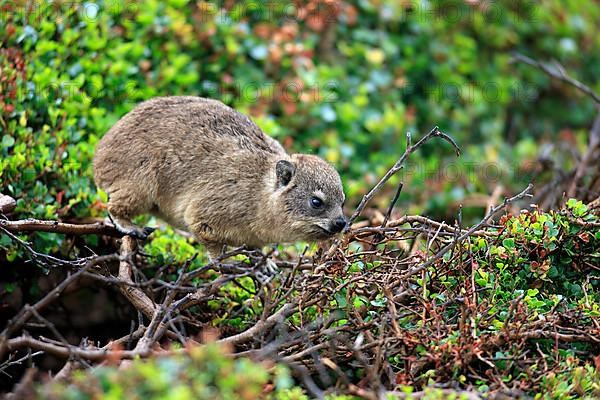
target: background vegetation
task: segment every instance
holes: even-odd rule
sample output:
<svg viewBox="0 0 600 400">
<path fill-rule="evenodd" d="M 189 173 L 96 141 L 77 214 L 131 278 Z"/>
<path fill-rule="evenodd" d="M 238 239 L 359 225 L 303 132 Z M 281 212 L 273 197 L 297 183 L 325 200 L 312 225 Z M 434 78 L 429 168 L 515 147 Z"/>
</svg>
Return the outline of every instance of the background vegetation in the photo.
<svg viewBox="0 0 600 400">
<path fill-rule="evenodd" d="M 217 98 L 249 115 L 269 134 L 280 140 L 289 151 L 316 153 L 333 163 L 341 171 L 348 199 L 348 215 L 363 196 L 404 151 L 406 131 L 419 138 L 437 124 L 460 144 L 464 155 L 457 160 L 451 148 L 432 141 L 415 154 L 372 205 L 385 213 L 396 183 L 405 182 L 397 204 L 398 214 L 419 214 L 453 223 L 460 210 L 463 223 L 474 222 L 484 215 L 486 207 L 534 182 L 534 200 L 545 211 L 559 211 L 566 200 L 565 192 L 587 147 L 598 104 L 575 88 L 513 58 L 515 51 L 543 62 L 555 60 L 573 77 L 600 93 L 600 6 L 588 1 L 526 0 L 492 2 L 452 0 L 429 2 L 369 0 L 354 1 L 322 0 L 291 2 L 153 0 L 129 1 L 52 2 L 0 0 L 0 192 L 17 199 L 17 207 L 10 219 L 33 218 L 83 222 L 104 217 L 104 197 L 93 185 L 91 161 L 97 141 L 117 120 L 139 102 L 158 95 L 188 94 Z M 593 224 L 580 231 L 555 214 L 545 214 L 544 222 L 515 219 L 494 245 L 487 243 L 474 250 L 481 270 L 473 277 L 481 287 L 496 285 L 492 295 L 480 299 L 500 314 L 508 314 L 513 293 L 522 292 L 529 311 L 536 317 L 564 305 L 566 314 L 581 310 L 590 329 L 598 329 L 598 277 L 585 272 L 598 265 L 598 231 Z M 556 398 L 594 393 L 592 356 L 598 356 L 598 344 L 553 349 L 547 340 L 539 351 L 553 356 L 558 374 L 522 388 L 528 394 L 549 390 Z M 0 234 L 0 257 L 4 305 L 1 315 L 6 318 L 47 291 L 47 279 L 36 266 L 25 265 L 26 251 L 7 235 Z M 114 252 L 114 243 L 102 236 L 75 237 L 40 232 L 19 237 L 29 240 L 36 251 L 67 258 Z M 223 296 L 208 303 L 216 314 L 205 317 L 207 324 L 239 332 L 261 311 L 260 305 L 245 306 L 253 297 L 232 286 Z M 152 257 L 147 275 L 166 265 L 172 267 L 170 278 L 201 247 L 163 227 L 144 248 Z M 501 383 L 470 378 L 440 358 L 431 369 L 424 368 L 400 383 L 418 389 L 434 383 L 455 382 L 457 387 L 501 388 Z M 592 157 L 588 173 L 572 195 L 580 200 L 559 212 L 598 224 L 593 208 L 584 206 L 598 196 L 598 157 Z M 103 339 L 126 334 L 130 326 L 116 328 L 100 318 L 100 322 L 80 324 L 69 341 L 100 331 Z M 406 357 L 441 352 L 438 341 L 427 346 L 410 348 L 391 364 L 399 370 L 408 369 Z M 453 295 L 461 283 L 450 279 L 425 298 L 441 300 L 442 287 Z M 510 356 L 500 347 L 494 363 L 540 348 L 530 342 Z M 506 384 L 517 381 L 524 366 L 511 365 Z M 273 374 L 248 377 L 260 387 L 274 379 Z M 131 316 L 108 312 L 117 327 Z M 104 371 L 98 377 L 101 386 L 118 377 Z M 279 249 L 281 258 L 295 257 L 300 250 Z M 206 261 L 201 253 L 188 267 L 197 268 Z M 11 388 L 14 378 L 2 378 L 4 390 Z M 378 219 L 375 210 L 366 210 L 371 222 Z M 504 321 L 500 318 L 489 322 L 499 330 Z M 416 322 L 409 318 L 401 325 L 404 330 Z M 434 375 L 436 367 L 446 372 Z"/>
</svg>

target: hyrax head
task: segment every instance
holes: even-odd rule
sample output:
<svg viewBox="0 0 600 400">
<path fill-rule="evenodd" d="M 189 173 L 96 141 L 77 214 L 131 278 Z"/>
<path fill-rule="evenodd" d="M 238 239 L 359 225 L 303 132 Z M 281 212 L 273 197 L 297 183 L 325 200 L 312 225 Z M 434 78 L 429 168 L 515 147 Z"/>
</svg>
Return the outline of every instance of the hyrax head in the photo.
<svg viewBox="0 0 600 400">
<path fill-rule="evenodd" d="M 301 240 L 322 240 L 341 232 L 346 226 L 346 219 L 343 214 L 342 206 L 345 200 L 341 179 L 336 170 L 327 162 L 316 156 L 300 154 L 291 155 L 291 161 L 285 160 L 279 160 L 276 165 L 276 190 L 279 194 L 279 200 L 291 221 L 290 234 Z"/>
</svg>

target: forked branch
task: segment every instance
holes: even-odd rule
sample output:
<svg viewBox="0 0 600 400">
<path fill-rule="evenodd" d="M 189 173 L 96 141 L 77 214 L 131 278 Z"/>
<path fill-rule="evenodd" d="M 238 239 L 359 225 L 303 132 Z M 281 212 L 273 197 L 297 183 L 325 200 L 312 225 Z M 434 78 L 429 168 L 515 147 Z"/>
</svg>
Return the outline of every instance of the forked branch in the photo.
<svg viewBox="0 0 600 400">
<path fill-rule="evenodd" d="M 417 143 L 413 145 L 411 139 L 411 134 L 407 132 L 407 143 L 406 150 L 394 165 L 380 180 L 363 198 L 350 218 L 347 226 L 346 231 L 350 230 L 350 227 L 363 210 L 367 204 L 373 197 L 385 184 L 390 178 L 403 168 L 403 166 L 408 156 L 414 152 L 430 139 L 434 137 L 439 137 L 450 143 L 456 151 L 457 156 L 460 156 L 460 149 L 456 143 L 451 137 L 444 133 L 436 126 L 426 135 L 421 138 Z"/>
</svg>

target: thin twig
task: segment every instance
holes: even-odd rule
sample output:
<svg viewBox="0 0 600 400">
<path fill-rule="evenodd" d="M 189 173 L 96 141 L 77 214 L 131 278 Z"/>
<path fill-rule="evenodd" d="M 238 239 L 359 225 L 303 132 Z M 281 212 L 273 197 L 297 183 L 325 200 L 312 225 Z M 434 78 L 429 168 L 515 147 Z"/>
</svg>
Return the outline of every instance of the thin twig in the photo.
<svg viewBox="0 0 600 400">
<path fill-rule="evenodd" d="M 6 327 L 0 334 L 0 360 L 6 352 L 6 341 L 25 324 L 33 315 L 33 311 L 39 312 L 53 302 L 58 299 L 63 290 L 77 280 L 89 269 L 96 265 L 118 259 L 116 254 L 111 255 L 98 256 L 88 261 L 85 266 L 73 274 L 70 275 L 40 300 L 32 306 L 23 308 L 19 314 L 18 314 L 8 322 Z"/>
<path fill-rule="evenodd" d="M 460 243 L 474 232 L 478 230 L 485 225 L 494 217 L 497 212 L 503 209 L 510 204 L 525 197 L 531 197 L 530 192 L 534 185 L 530 184 L 521 192 L 510 198 L 506 198 L 503 203 L 491 209 L 481 221 L 456 238 L 456 240 L 440 249 L 436 254 L 427 261 L 419 266 L 411 269 L 402 275 L 404 279 L 421 271 L 438 261 L 450 250 Z"/>
<path fill-rule="evenodd" d="M 574 177 L 567 192 L 567 196 L 570 198 L 575 197 L 578 185 L 581 180 L 584 176 L 586 171 L 590 165 L 594 166 L 597 170 L 600 166 L 600 162 L 597 157 L 594 159 L 594 154 L 600 146 L 600 113 L 595 119 L 591 130 L 587 149 L 583 156 L 578 164 Z"/>
<path fill-rule="evenodd" d="M 407 147 L 405 151 L 394 165 L 366 195 L 364 195 L 361 201 L 350 218 L 346 230 L 346 232 L 350 230 L 351 225 L 364 209 L 366 205 L 380 189 L 384 186 L 387 181 L 401 169 L 408 156 L 415 151 L 430 139 L 434 137 L 439 137 L 450 143 L 455 150 L 458 157 L 460 154 L 460 150 L 458 146 L 452 138 L 439 130 L 437 126 L 424 136 L 414 145 L 411 144 L 410 133 L 407 136 Z"/>
<path fill-rule="evenodd" d="M 123 237 L 124 235 L 116 230 L 114 226 L 106 224 L 102 222 L 98 222 L 90 224 L 75 224 L 56 221 L 31 219 L 19 220 L 13 221 L 0 219 L 0 226 L 8 231 L 17 233 L 22 232 L 49 232 L 65 234 L 82 235 L 94 234 L 118 237 Z"/>
<path fill-rule="evenodd" d="M 567 75 L 564 69 L 560 64 L 556 62 L 552 64 L 545 63 L 535 60 L 520 53 L 516 52 L 513 55 L 515 59 L 519 61 L 539 69 L 548 75 L 571 85 L 594 100 L 600 106 L 600 95 L 588 86 L 577 80 Z"/>
<path fill-rule="evenodd" d="M 119 278 L 118 279 L 130 285 L 126 285 L 119 286 L 119 289 L 123 295 L 131 302 L 134 307 L 142 312 L 148 319 L 152 319 L 157 308 L 156 304 L 141 290 L 133 285 L 132 274 L 133 255 L 137 249 L 137 243 L 135 239 L 129 236 L 125 236 L 122 240 L 121 247 L 121 261 L 119 267 Z"/>
<path fill-rule="evenodd" d="M 78 346 L 70 345 L 60 345 L 43 341 L 27 336 L 21 336 L 7 341 L 6 346 L 9 351 L 13 351 L 22 348 L 29 348 L 43 351 L 58 357 L 67 358 L 75 356 L 86 360 L 100 362 L 109 358 L 122 359 L 132 359 L 138 357 L 146 357 L 150 355 L 150 351 L 136 351 L 97 349 L 85 349 Z"/>
</svg>

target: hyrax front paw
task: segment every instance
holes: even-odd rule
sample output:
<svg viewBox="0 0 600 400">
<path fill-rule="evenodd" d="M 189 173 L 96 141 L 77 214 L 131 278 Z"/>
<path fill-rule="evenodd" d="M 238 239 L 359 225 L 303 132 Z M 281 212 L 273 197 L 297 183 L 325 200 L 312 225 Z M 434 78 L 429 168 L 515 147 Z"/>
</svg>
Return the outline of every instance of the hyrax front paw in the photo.
<svg viewBox="0 0 600 400">
<path fill-rule="evenodd" d="M 124 223 L 115 218 L 108 214 L 109 219 L 117 231 L 121 233 L 135 238 L 141 240 L 146 240 L 150 234 L 156 230 L 156 228 L 150 227 L 139 228 L 132 224 L 128 223 Z"/>
<path fill-rule="evenodd" d="M 156 228 L 152 227 L 145 227 L 141 229 L 137 229 L 133 230 L 132 234 L 136 236 L 133 236 L 141 240 L 144 240 L 148 238 L 148 236 L 156 230 Z"/>
<path fill-rule="evenodd" d="M 128 235 L 140 240 L 146 240 L 150 234 L 154 232 L 157 228 L 149 227 L 146 227 L 142 228 L 136 228 L 120 230 L 121 229 L 117 228 L 120 232 L 126 235 Z"/>
<path fill-rule="evenodd" d="M 267 258 L 264 262 L 260 264 L 256 267 L 254 275 L 261 284 L 264 285 L 268 283 L 275 277 L 279 270 L 275 262 Z"/>
<path fill-rule="evenodd" d="M 270 259 L 268 258 L 267 258 L 265 263 L 264 268 L 268 273 L 274 276 L 275 275 L 278 273 L 279 273 L 279 269 L 276 263 Z"/>
</svg>

